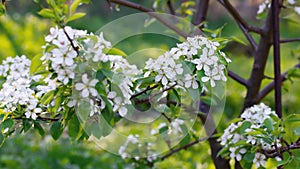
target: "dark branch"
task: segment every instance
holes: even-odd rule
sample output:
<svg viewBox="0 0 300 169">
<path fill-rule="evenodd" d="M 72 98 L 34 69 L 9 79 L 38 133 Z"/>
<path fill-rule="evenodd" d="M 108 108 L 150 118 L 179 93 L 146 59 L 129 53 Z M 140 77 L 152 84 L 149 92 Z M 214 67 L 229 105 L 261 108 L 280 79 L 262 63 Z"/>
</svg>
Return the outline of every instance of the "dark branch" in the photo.
<svg viewBox="0 0 300 169">
<path fill-rule="evenodd" d="M 171 1 L 172 0 L 168 0 L 167 3 L 169 10 L 170 14 L 175 15 L 176 15 L 173 5 Z"/>
<path fill-rule="evenodd" d="M 48 122 L 54 122 L 60 120 L 59 118 L 52 118 L 42 117 L 38 117 L 37 120 Z M 26 119 L 31 120 L 31 118 L 27 118 L 23 116 L 19 116 L 21 117 L 12 117 L 12 119 L 18 120 L 22 120 Z"/>
<path fill-rule="evenodd" d="M 274 89 L 275 85 L 275 82 L 274 81 L 270 83 L 261 90 L 258 95 L 258 103 L 261 100 Z M 283 82 L 287 80 L 288 72 L 287 70 L 286 73 L 285 71 L 282 75 L 281 73 L 281 81 Z M 295 65 L 294 68 L 300 68 L 300 63 L 299 63 Z"/>
<path fill-rule="evenodd" d="M 275 85 L 275 107 L 276 113 L 281 119 L 282 115 L 282 105 L 281 86 L 282 81 L 281 78 L 281 71 L 280 52 L 280 35 L 279 16 L 279 8 L 280 8 L 279 4 L 279 0 L 273 0 L 272 3 L 272 12 L 273 38 L 273 42 L 274 62 L 274 69 L 275 81 L 274 79 Z"/>
<path fill-rule="evenodd" d="M 193 20 L 193 24 L 196 25 L 202 24 L 199 27 L 200 31 L 204 26 L 202 23 L 206 20 L 207 11 L 209 6 L 209 0 L 199 0 L 196 13 L 195 14 Z"/>
<path fill-rule="evenodd" d="M 79 48 L 76 46 L 75 45 L 73 41 L 63 27 L 63 30 L 64 32 L 67 37 L 67 38 L 69 41 L 73 49 L 76 51 L 77 55 L 79 55 Z"/>
<path fill-rule="evenodd" d="M 256 27 L 251 26 L 242 18 L 238 12 L 232 5 L 228 0 L 218 0 L 227 10 L 232 16 L 235 20 L 242 31 L 246 37 L 253 48 L 256 49 L 257 47 L 257 45 L 253 38 L 250 34 L 249 32 L 254 32 L 262 35 L 265 32 L 261 29 Z"/>
<path fill-rule="evenodd" d="M 232 70 L 227 69 L 229 77 L 230 77 L 234 80 L 245 86 L 247 86 L 247 81 L 243 78 L 231 71 Z"/>
<path fill-rule="evenodd" d="M 179 35 L 185 38 L 188 37 L 188 34 L 178 28 L 173 24 L 169 22 L 159 14 L 157 13 L 153 10 L 143 6 L 142 5 L 127 1 L 128 0 L 110 0 L 110 2 L 121 5 L 138 10 L 142 12 L 147 12 L 147 14 L 155 18 L 172 30 L 178 34 Z"/>
<path fill-rule="evenodd" d="M 156 88 L 160 85 L 155 85 L 151 87 L 149 86 L 144 90 L 131 96 L 131 100 L 132 99 L 146 93 L 146 92 Z"/>
<path fill-rule="evenodd" d="M 249 25 L 241 16 L 238 12 L 232 5 L 228 0 L 218 0 L 229 12 L 238 23 L 239 23 L 246 29 L 250 32 L 254 32 L 259 34 L 263 34 L 265 32 L 262 29 Z"/>
<path fill-rule="evenodd" d="M 284 39 L 280 40 L 280 43 L 284 43 L 295 42 L 300 42 L 300 38 L 292 38 L 288 39 Z"/>
<path fill-rule="evenodd" d="M 169 150 L 171 151 L 162 157 L 160 158 L 163 160 L 169 157 L 175 153 L 176 153 L 184 149 L 186 149 L 200 142 L 204 141 L 208 139 L 207 137 L 203 138 L 200 138 L 196 140 L 185 145 L 175 149 Z"/>
</svg>

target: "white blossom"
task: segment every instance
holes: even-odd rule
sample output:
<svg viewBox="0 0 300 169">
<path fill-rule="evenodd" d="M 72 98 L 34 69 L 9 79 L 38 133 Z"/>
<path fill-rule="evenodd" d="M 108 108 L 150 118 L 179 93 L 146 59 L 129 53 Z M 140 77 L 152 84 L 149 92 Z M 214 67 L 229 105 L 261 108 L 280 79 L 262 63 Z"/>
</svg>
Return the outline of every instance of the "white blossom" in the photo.
<svg viewBox="0 0 300 169">
<path fill-rule="evenodd" d="M 76 83 L 75 85 L 75 89 L 79 91 L 81 91 L 81 93 L 82 97 L 86 98 L 87 97 L 91 94 L 93 96 L 97 96 L 97 94 L 98 94 L 96 89 L 95 88 L 96 83 L 98 83 L 98 80 L 96 79 L 89 80 L 87 76 L 88 76 L 87 74 L 83 74 L 82 77 L 82 83 Z"/>
<path fill-rule="evenodd" d="M 266 156 L 263 154 L 259 153 L 255 153 L 255 157 L 254 158 L 253 163 L 255 163 L 257 167 L 264 166 L 265 166 L 266 162 Z"/>
</svg>

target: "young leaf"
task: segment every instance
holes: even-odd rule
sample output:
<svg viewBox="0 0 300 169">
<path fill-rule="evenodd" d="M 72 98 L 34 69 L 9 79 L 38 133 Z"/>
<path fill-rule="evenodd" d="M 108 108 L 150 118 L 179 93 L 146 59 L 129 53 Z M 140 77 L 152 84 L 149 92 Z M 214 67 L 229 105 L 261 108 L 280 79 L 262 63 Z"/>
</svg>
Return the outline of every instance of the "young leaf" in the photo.
<svg viewBox="0 0 300 169">
<path fill-rule="evenodd" d="M 5 5 L 4 4 L 0 4 L 0 16 L 4 15 L 6 11 Z"/>
<path fill-rule="evenodd" d="M 66 22 L 70 22 L 74 20 L 76 20 L 85 16 L 87 14 L 85 13 L 75 13 L 75 14 L 69 17 Z"/>
<path fill-rule="evenodd" d="M 105 49 L 104 52 L 109 55 L 119 55 L 125 57 L 128 55 L 124 54 L 126 53 L 121 50 L 117 48 L 111 48 L 109 49 Z"/>
<path fill-rule="evenodd" d="M 32 59 L 30 69 L 30 75 L 32 75 L 34 73 L 41 67 L 42 63 L 41 59 L 40 59 L 42 55 L 40 54 L 37 55 Z"/>
<path fill-rule="evenodd" d="M 55 16 L 53 10 L 45 8 L 46 9 L 42 9 L 42 10 L 38 12 L 38 14 L 45 18 L 55 18 Z"/>
</svg>

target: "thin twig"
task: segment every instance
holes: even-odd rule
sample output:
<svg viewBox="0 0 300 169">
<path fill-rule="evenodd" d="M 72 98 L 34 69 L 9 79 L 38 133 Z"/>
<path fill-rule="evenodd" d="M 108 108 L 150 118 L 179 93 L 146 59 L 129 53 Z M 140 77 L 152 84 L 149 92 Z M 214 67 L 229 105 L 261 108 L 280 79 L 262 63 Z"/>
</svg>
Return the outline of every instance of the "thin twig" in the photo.
<svg viewBox="0 0 300 169">
<path fill-rule="evenodd" d="M 208 137 L 203 137 L 205 138 L 200 138 L 196 140 L 185 145 L 175 149 L 173 149 L 168 153 L 160 158 L 162 159 L 160 160 L 163 160 L 169 157 L 175 153 L 176 153 L 184 149 L 186 149 L 200 142 L 204 141 L 208 139 Z"/>
<path fill-rule="evenodd" d="M 247 86 L 247 81 L 246 80 L 235 73 L 228 69 L 227 69 L 229 77 L 230 77 L 234 80 L 245 86 Z"/>
<path fill-rule="evenodd" d="M 300 38 L 292 38 L 288 39 L 282 39 L 281 38 L 280 43 L 284 43 L 295 42 L 300 42 Z"/>
<path fill-rule="evenodd" d="M 257 47 L 257 45 L 253 38 L 250 34 L 249 32 L 253 32 L 257 33 L 261 35 L 265 33 L 264 32 L 262 29 L 255 27 L 249 25 L 241 16 L 238 12 L 232 5 L 228 0 L 218 0 L 227 10 L 232 16 L 235 20 L 242 31 L 246 37 L 253 48 L 256 49 Z"/>
<path fill-rule="evenodd" d="M 149 86 L 144 90 L 131 96 L 130 100 L 131 99 L 132 99 L 141 95 L 147 92 L 148 91 L 149 91 L 158 87 L 160 85 L 155 85 L 151 87 Z"/>
<path fill-rule="evenodd" d="M 172 0 L 168 0 L 167 3 L 167 5 L 169 9 L 170 14 L 175 15 L 176 15 L 173 5 L 171 1 Z"/>
<path fill-rule="evenodd" d="M 142 6 L 142 5 L 127 1 L 128 0 L 110 0 L 110 2 L 121 5 L 138 10 L 142 12 L 147 12 L 147 14 L 155 18 L 172 30 L 182 37 L 187 38 L 188 36 L 189 35 L 185 32 L 176 27 L 175 25 L 169 22 L 168 21 L 168 20 L 162 17 L 163 16 L 155 12 L 155 11 L 149 8 Z"/>
<path fill-rule="evenodd" d="M 253 32 L 260 34 L 264 34 L 264 31 L 260 28 L 255 27 L 248 24 L 241 16 L 238 12 L 232 5 L 228 0 L 218 0 L 229 12 L 237 22 L 241 24 L 242 26 L 248 30 L 248 31 Z"/>
<path fill-rule="evenodd" d="M 64 28 L 63 29 L 64 32 L 67 37 L 67 38 L 69 41 L 73 49 L 76 51 L 77 55 L 79 55 L 79 48 L 76 46 L 75 46 L 73 41 L 68 34 Z"/>
<path fill-rule="evenodd" d="M 259 102 L 261 100 L 274 89 L 275 85 L 275 81 L 273 81 L 270 83 L 261 90 L 258 95 L 257 101 Z M 287 80 L 288 72 L 287 70 L 286 73 L 285 71 L 282 75 L 281 73 L 281 81 L 283 82 Z M 299 63 L 295 65 L 294 68 L 300 68 L 300 63 Z"/>
</svg>

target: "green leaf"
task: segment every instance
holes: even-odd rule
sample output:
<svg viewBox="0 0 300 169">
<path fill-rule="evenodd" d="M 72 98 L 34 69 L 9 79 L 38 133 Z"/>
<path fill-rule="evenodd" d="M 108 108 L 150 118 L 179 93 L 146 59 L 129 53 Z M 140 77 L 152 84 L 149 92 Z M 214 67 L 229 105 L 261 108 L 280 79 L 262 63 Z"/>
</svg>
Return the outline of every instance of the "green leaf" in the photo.
<svg viewBox="0 0 300 169">
<path fill-rule="evenodd" d="M 0 148 L 2 146 L 5 140 L 5 138 L 1 132 L 0 133 Z"/>
<path fill-rule="evenodd" d="M 231 40 L 238 43 L 242 44 L 246 46 L 248 45 L 247 42 L 246 42 L 239 38 L 235 36 L 233 36 L 229 38 L 231 39 Z"/>
<path fill-rule="evenodd" d="M 32 126 L 32 124 L 30 120 L 28 119 L 24 119 L 23 122 L 23 126 L 24 132 L 27 132 Z"/>
<path fill-rule="evenodd" d="M 32 59 L 30 67 L 30 75 L 32 75 L 34 73 L 41 67 L 42 63 L 41 59 L 40 59 L 42 56 L 42 54 L 39 54 L 37 55 Z"/>
<path fill-rule="evenodd" d="M 227 154 L 229 153 L 228 148 L 229 147 L 224 147 L 218 152 L 217 157 L 221 156 L 222 157 L 223 157 Z"/>
<path fill-rule="evenodd" d="M 1 125 L 2 129 L 7 129 L 5 128 L 11 129 L 13 127 L 14 123 L 14 121 L 13 120 L 9 118 L 10 119 L 5 119 L 7 120 L 3 121 Z"/>
<path fill-rule="evenodd" d="M 300 136 L 300 127 L 297 127 L 294 131 L 295 135 Z"/>
<path fill-rule="evenodd" d="M 241 126 L 240 129 L 240 134 L 246 133 L 245 132 L 245 130 L 251 127 L 252 123 L 249 121 L 244 121 Z"/>
<path fill-rule="evenodd" d="M 40 10 L 38 13 L 40 15 L 45 18 L 55 18 L 55 14 L 54 14 L 53 10 L 45 8 L 45 9 Z"/>
<path fill-rule="evenodd" d="M 71 14 L 74 13 L 80 4 L 83 3 L 87 4 L 90 3 L 90 0 L 76 0 L 71 4 L 70 11 Z"/>
<path fill-rule="evenodd" d="M 75 113 L 71 118 L 68 123 L 68 133 L 71 138 L 71 139 L 75 140 L 78 135 L 78 134 L 80 130 L 80 123 Z"/>
<path fill-rule="evenodd" d="M 0 4 L 0 16 L 4 15 L 6 11 L 5 5 L 4 4 Z"/>
<path fill-rule="evenodd" d="M 76 20 L 85 16 L 87 14 L 85 13 L 76 13 L 74 14 L 68 18 L 66 22 L 70 22 Z"/>
<path fill-rule="evenodd" d="M 50 133 L 54 140 L 57 140 L 61 135 L 63 131 L 63 127 L 61 123 L 62 122 L 57 122 L 59 121 L 55 122 L 54 122 L 51 127 L 50 132 Z"/>
<path fill-rule="evenodd" d="M 54 96 L 55 90 L 53 90 L 47 93 L 41 98 L 40 102 L 44 105 L 45 105 L 49 104 L 52 100 Z"/>
<path fill-rule="evenodd" d="M 45 132 L 43 128 L 38 122 L 34 122 L 34 128 L 38 131 L 41 136 L 44 136 L 45 134 Z"/>
<path fill-rule="evenodd" d="M 152 83 L 153 85 L 153 83 L 155 79 L 155 77 L 151 76 L 147 77 L 144 77 L 137 80 L 140 84 L 140 88 L 144 88 L 150 86 Z"/>
<path fill-rule="evenodd" d="M 249 163 L 253 162 L 254 156 L 255 158 L 255 153 L 252 153 L 248 152 L 244 155 L 243 159 L 247 162 L 251 162 Z"/>
<path fill-rule="evenodd" d="M 104 52 L 105 53 L 109 55 L 119 55 L 125 57 L 128 55 L 124 54 L 126 53 L 121 50 L 117 48 L 111 48 L 109 49 L 105 49 Z"/>
<path fill-rule="evenodd" d="M 264 122 L 264 124 L 268 131 L 270 132 L 274 130 L 274 125 L 273 127 L 274 122 L 271 118 L 267 118 Z"/>
</svg>

